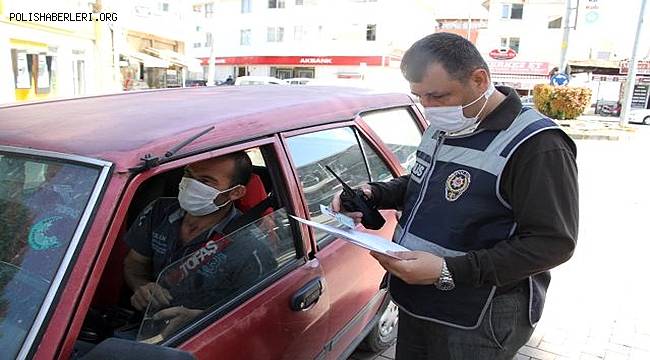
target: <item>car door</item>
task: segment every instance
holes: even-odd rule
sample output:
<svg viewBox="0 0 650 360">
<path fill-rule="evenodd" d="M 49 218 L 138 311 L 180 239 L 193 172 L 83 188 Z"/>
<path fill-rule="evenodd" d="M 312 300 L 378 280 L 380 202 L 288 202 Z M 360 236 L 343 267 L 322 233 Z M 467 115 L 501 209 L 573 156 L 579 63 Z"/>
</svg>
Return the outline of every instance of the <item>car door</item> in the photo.
<svg viewBox="0 0 650 360">
<path fill-rule="evenodd" d="M 331 350 L 328 358 L 335 358 L 345 351 L 361 333 L 363 329 L 378 310 L 385 295 L 379 288 L 384 271 L 370 255 L 368 251 L 320 231 L 310 229 L 317 251 L 315 255 L 322 265 L 330 292 L 331 314 L 328 346 Z M 329 205 L 333 196 L 343 188 L 334 177 L 326 171 L 325 166 L 329 166 L 352 188 L 371 181 L 366 152 L 367 142 L 359 138 L 357 130 L 349 122 L 346 126 L 322 127 L 284 134 L 286 146 L 301 186 L 306 208 L 311 219 L 319 222 L 333 224 L 333 220 L 320 213 L 320 205 Z M 382 212 L 387 221 L 383 228 L 376 231 L 364 230 L 391 239 L 397 220 L 394 211 Z M 385 165 L 383 169 L 376 168 L 377 180 L 392 179 L 392 173 Z"/>
</svg>

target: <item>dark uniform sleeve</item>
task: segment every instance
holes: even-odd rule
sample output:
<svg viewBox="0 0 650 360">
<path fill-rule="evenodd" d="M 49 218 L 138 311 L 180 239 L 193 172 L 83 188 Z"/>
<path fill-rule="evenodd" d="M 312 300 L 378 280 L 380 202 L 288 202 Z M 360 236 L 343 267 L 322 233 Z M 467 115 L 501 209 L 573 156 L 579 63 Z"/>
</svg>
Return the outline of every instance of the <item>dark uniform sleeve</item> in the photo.
<svg viewBox="0 0 650 360">
<path fill-rule="evenodd" d="M 402 210 L 404 205 L 404 201 L 406 190 L 410 177 L 410 175 L 404 175 L 386 182 L 374 182 L 370 183 L 372 191 L 373 200 L 380 209 L 395 209 Z"/>
<path fill-rule="evenodd" d="M 128 246 L 139 254 L 143 256 L 151 258 L 153 256 L 153 252 L 151 244 L 152 230 L 152 225 L 154 214 L 158 204 L 158 200 L 155 200 L 147 206 L 138 216 L 128 231 L 124 238 L 124 240 Z"/>
<path fill-rule="evenodd" d="M 568 260 L 572 255 L 577 242 L 578 230 L 578 185 L 575 147 L 565 134 L 558 131 L 551 130 L 542 132 L 521 145 L 507 165 L 502 176 L 501 191 L 504 197 L 511 205 L 518 226 L 514 236 L 499 243 L 494 248 L 468 252 L 465 256 L 445 258 L 456 283 L 477 286 L 488 285 L 505 286 L 513 284 L 530 276 L 550 269 Z"/>
</svg>

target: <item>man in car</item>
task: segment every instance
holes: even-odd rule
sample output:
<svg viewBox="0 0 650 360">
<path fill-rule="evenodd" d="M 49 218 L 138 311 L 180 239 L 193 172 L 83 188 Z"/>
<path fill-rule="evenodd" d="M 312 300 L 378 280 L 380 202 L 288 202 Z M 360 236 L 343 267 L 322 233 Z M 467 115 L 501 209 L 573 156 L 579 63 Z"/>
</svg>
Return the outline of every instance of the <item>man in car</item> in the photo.
<svg viewBox="0 0 650 360">
<path fill-rule="evenodd" d="M 261 241 L 263 234 L 236 241 L 224 236 L 233 231 L 230 226 L 242 214 L 232 203 L 245 196 L 247 183 L 252 173 L 252 162 L 244 151 L 194 163 L 185 168 L 185 174 L 180 183 L 178 198 L 160 198 L 145 208 L 128 231 L 125 240 L 131 249 L 125 258 L 125 280 L 134 293 L 130 300 L 133 307 L 143 312 L 150 305 L 149 314 L 161 310 L 157 316 L 169 319 L 174 318 L 183 323 L 222 298 L 251 283 L 269 269 L 273 269 L 275 261 L 267 246 Z"/>
</svg>

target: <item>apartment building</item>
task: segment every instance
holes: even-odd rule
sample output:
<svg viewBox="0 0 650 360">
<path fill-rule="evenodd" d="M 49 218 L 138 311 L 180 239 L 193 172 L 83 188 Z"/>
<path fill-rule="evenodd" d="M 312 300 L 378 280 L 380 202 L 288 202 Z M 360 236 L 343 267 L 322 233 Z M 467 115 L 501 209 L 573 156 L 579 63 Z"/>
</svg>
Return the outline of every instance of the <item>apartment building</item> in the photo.
<svg viewBox="0 0 650 360">
<path fill-rule="evenodd" d="M 403 81 L 399 72 L 399 62 L 404 51 L 417 39 L 434 31 L 433 7 L 429 1 L 365 0 L 221 0 L 207 1 L 194 2 L 195 32 L 189 53 L 202 60 L 204 70 L 202 76 L 207 79 L 209 75 L 209 58 L 215 63 L 214 80 L 223 80 L 230 76 L 234 77 L 248 75 L 272 76 L 283 78 L 349 79 L 380 82 Z"/>
</svg>

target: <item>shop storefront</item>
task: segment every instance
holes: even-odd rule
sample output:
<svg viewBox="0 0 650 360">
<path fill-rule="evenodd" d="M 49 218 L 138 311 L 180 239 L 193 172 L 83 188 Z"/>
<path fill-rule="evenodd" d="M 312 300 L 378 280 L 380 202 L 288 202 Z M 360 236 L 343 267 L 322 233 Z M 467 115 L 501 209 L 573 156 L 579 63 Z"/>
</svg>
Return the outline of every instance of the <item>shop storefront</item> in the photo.
<svg viewBox="0 0 650 360">
<path fill-rule="evenodd" d="M 47 44 L 15 39 L 11 39 L 10 44 L 11 59 L 14 81 L 15 99 L 19 101 L 48 98 L 57 94 L 57 86 L 58 72 L 56 47 L 52 47 Z"/>
<path fill-rule="evenodd" d="M 523 96 L 531 95 L 535 85 L 540 84 L 545 84 L 549 82 L 549 77 L 550 65 L 546 62 L 535 62 L 523 61 L 503 60 L 501 61 L 487 61 L 492 77 L 492 81 L 496 84 L 510 87 L 517 90 L 518 93 Z"/>
<path fill-rule="evenodd" d="M 131 90 L 157 88 L 165 88 L 182 87 L 189 71 L 197 72 L 202 70 L 198 61 L 182 54 L 184 46 L 183 42 L 158 37 L 152 35 L 129 31 L 127 35 L 127 41 L 128 49 L 122 51 L 120 55 L 120 72 L 122 76 L 122 90 Z"/>
<path fill-rule="evenodd" d="M 339 79 L 345 79 L 366 80 L 371 79 L 387 69 L 398 69 L 400 58 L 385 56 L 249 56 L 247 57 L 215 57 L 215 80 L 222 80 L 230 76 L 235 77 L 251 75 L 256 76 L 273 76 L 281 79 L 296 78 Z M 203 58 L 201 64 L 204 68 L 204 74 L 208 73 L 208 58 Z"/>
<path fill-rule="evenodd" d="M 638 61 L 637 66 L 637 76 L 631 97 L 631 107 L 634 109 L 650 109 L 650 61 Z M 620 73 L 627 76 L 629 69 L 629 61 L 622 61 L 620 64 Z M 622 99 L 622 92 L 621 97 Z"/>
</svg>

